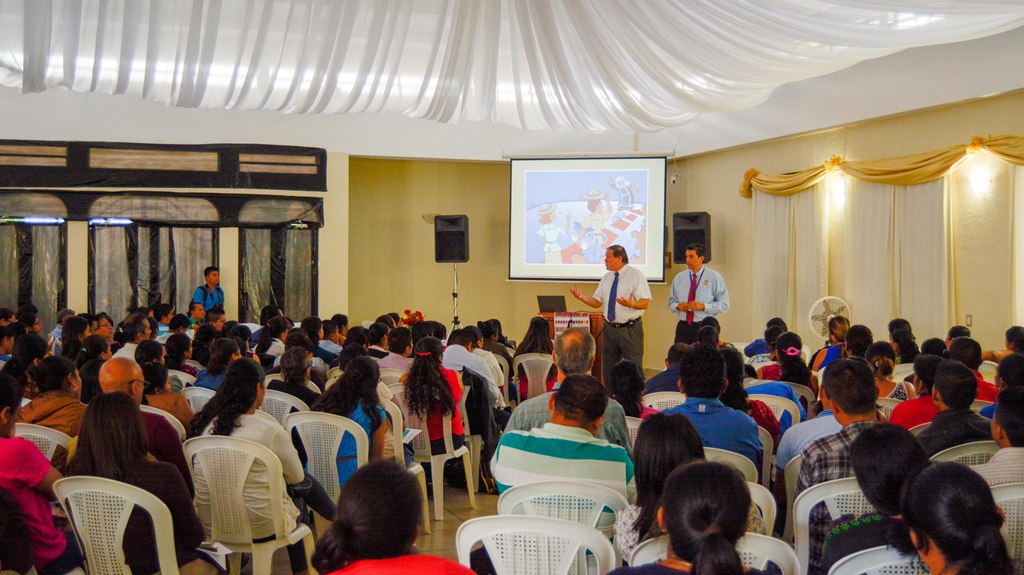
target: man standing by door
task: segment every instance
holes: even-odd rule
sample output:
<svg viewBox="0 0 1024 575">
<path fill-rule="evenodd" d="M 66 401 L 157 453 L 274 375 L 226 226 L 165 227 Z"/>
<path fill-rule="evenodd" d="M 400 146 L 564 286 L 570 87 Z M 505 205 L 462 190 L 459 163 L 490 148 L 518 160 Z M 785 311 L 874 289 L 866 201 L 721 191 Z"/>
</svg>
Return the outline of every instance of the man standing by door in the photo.
<svg viewBox="0 0 1024 575">
<path fill-rule="evenodd" d="M 718 272 L 704 266 L 705 248 L 703 244 L 695 243 L 687 246 L 685 252 L 687 271 L 679 273 L 672 282 L 669 304 L 669 308 L 677 314 L 679 320 L 676 329 L 675 342 L 691 344 L 696 342 L 701 320 L 708 316 L 716 317 L 729 309 L 729 300 L 727 288 L 723 278 Z"/>
</svg>

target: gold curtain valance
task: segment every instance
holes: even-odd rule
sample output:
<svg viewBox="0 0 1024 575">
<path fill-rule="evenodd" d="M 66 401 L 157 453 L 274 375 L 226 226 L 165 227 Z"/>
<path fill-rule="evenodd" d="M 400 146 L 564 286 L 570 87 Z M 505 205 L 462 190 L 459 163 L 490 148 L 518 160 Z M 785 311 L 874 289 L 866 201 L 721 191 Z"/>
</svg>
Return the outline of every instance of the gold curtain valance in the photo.
<svg viewBox="0 0 1024 575">
<path fill-rule="evenodd" d="M 750 199 L 754 191 L 780 196 L 792 195 L 812 187 L 821 181 L 831 170 L 836 169 L 849 176 L 871 182 L 898 185 L 915 185 L 941 178 L 970 153 L 985 152 L 1010 163 L 1024 166 L 1024 137 L 1005 136 L 974 137 L 969 145 L 958 145 L 942 150 L 889 159 L 862 161 L 847 161 L 835 155 L 822 165 L 799 172 L 773 175 L 762 174 L 752 167 L 746 172 L 740 190 L 740 196 Z"/>
</svg>

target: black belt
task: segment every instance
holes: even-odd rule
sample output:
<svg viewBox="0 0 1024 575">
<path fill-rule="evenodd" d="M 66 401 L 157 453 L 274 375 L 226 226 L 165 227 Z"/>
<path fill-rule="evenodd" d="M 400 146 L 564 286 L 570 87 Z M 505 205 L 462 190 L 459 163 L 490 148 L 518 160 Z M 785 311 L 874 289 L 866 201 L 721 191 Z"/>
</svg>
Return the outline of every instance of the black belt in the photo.
<svg viewBox="0 0 1024 575">
<path fill-rule="evenodd" d="M 622 323 L 606 322 L 606 326 L 607 325 L 618 328 L 626 328 L 631 327 L 641 321 L 639 318 Z"/>
</svg>

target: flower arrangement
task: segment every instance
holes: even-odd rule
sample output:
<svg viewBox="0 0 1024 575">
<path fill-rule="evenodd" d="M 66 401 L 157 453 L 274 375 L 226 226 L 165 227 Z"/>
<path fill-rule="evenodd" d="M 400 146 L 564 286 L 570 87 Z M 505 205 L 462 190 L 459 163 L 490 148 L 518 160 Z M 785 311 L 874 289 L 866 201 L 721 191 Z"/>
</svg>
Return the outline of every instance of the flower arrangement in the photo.
<svg viewBox="0 0 1024 575">
<path fill-rule="evenodd" d="M 420 322 L 424 321 L 424 316 L 420 311 L 416 310 L 405 309 L 404 314 L 401 319 L 402 325 L 409 325 Z"/>
</svg>

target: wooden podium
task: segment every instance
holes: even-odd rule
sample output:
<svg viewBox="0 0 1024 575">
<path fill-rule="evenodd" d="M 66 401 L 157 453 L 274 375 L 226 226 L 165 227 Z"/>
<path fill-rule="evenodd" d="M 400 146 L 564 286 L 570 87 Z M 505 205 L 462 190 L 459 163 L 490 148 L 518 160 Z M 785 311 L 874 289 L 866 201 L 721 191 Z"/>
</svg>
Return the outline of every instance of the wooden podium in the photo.
<svg viewBox="0 0 1024 575">
<path fill-rule="evenodd" d="M 595 352 L 595 358 L 591 374 L 604 384 L 603 380 L 602 357 L 602 335 L 605 321 L 603 313 L 597 312 L 590 312 L 590 332 L 594 338 L 596 343 Z M 549 326 L 549 335 L 553 340 L 555 334 L 554 313 L 550 312 L 541 312 L 539 315 L 545 319 Z"/>
</svg>

